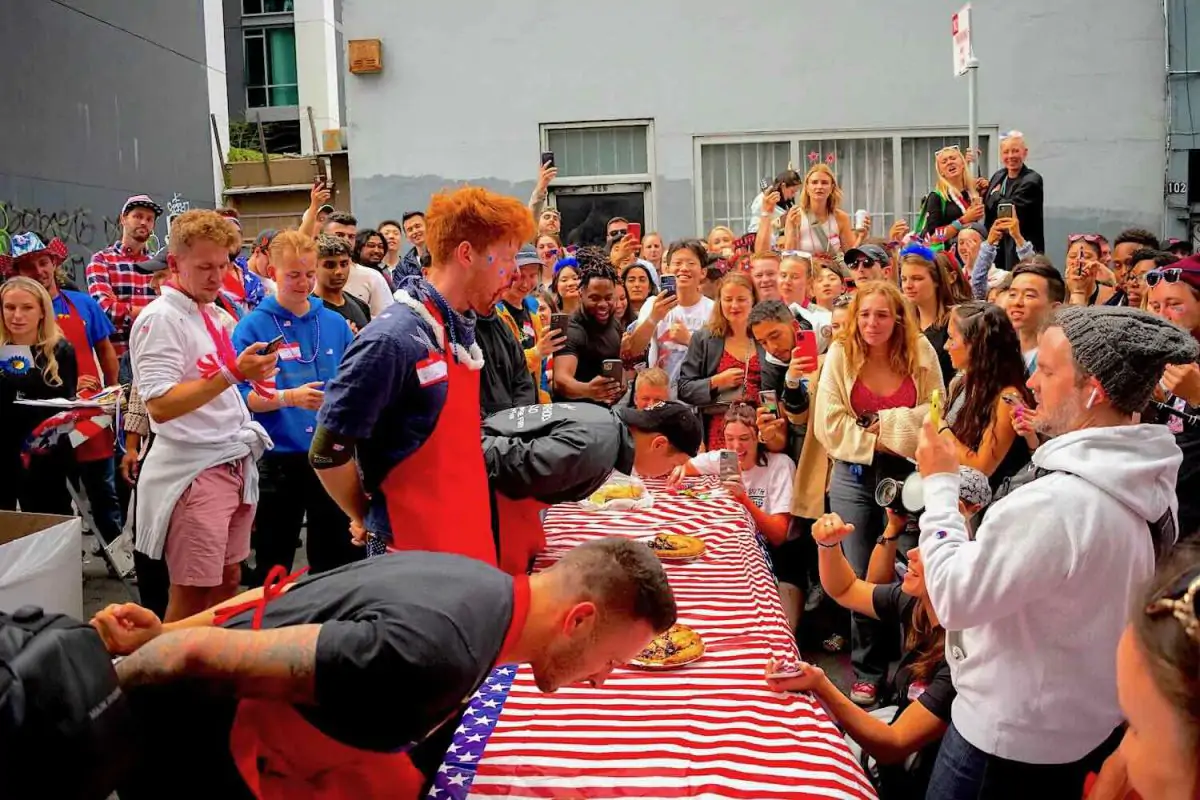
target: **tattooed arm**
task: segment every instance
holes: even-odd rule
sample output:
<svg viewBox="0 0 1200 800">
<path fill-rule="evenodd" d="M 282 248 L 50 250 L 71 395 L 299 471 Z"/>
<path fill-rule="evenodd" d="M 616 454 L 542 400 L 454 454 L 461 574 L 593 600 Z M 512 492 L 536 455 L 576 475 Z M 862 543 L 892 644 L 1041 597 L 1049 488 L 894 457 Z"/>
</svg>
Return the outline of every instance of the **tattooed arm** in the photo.
<svg viewBox="0 0 1200 800">
<path fill-rule="evenodd" d="M 123 688 L 165 683 L 185 679 L 214 684 L 240 698 L 272 699 L 291 703 L 310 704 L 315 703 L 315 670 L 317 642 L 321 625 L 307 624 L 260 631 L 247 631 L 218 628 L 194 628 L 163 633 L 117 664 L 116 669 Z"/>
</svg>

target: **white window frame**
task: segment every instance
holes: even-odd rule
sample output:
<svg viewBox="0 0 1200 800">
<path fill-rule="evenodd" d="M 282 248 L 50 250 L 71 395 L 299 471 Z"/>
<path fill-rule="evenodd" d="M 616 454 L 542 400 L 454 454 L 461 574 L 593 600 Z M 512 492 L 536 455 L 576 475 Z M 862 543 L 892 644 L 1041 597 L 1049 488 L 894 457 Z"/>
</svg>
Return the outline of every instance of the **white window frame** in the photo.
<svg viewBox="0 0 1200 800">
<path fill-rule="evenodd" d="M 556 178 L 549 187 L 547 203 L 553 208 L 556 190 L 564 190 L 563 194 L 605 193 L 637 191 L 639 185 L 643 192 L 644 230 L 656 230 L 656 215 L 654 186 L 656 171 L 656 138 L 653 118 L 541 123 L 539 127 L 540 148 L 543 153 L 549 149 L 549 136 L 551 131 L 594 128 L 642 127 L 646 128 L 647 169 L 646 173 L 564 177 Z"/>
<path fill-rule="evenodd" d="M 807 156 L 799 152 L 799 142 L 806 140 L 892 139 L 893 205 L 897 214 L 911 216 L 920 209 L 903 209 L 903 140 L 912 138 L 967 137 L 970 131 L 965 127 L 942 127 L 823 130 L 800 130 L 747 134 L 708 134 L 693 136 L 693 169 L 695 225 L 697 235 L 702 238 L 708 234 L 704 227 L 704 205 L 702 151 L 703 145 L 724 145 L 776 143 L 786 141 L 789 145 L 789 160 L 803 176 L 808 168 Z M 987 160 L 992 165 L 999 163 L 999 127 L 990 126 L 977 129 L 980 137 L 989 137 Z"/>
</svg>

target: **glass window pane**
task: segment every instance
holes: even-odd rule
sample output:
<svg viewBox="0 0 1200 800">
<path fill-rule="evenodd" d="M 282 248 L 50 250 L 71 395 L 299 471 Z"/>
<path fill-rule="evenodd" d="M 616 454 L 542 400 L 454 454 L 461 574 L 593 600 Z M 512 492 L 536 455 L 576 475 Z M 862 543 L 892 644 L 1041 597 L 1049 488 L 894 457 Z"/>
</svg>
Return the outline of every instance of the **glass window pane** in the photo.
<svg viewBox="0 0 1200 800">
<path fill-rule="evenodd" d="M 554 152 L 560 177 L 569 177 L 644 174 L 648 170 L 647 126 L 626 126 L 550 129 L 547 136 L 550 150 Z"/>
<path fill-rule="evenodd" d="M 939 149 L 956 145 L 965 152 L 969 145 L 969 137 L 965 135 L 941 137 L 908 137 L 902 140 L 902 184 L 901 189 L 902 199 L 910 224 L 914 225 L 920 214 L 924 198 L 936 188 L 937 178 L 934 155 Z M 977 165 L 970 168 L 975 176 L 990 177 L 988 166 L 989 136 L 979 136 L 979 147 L 981 151 Z"/>
<path fill-rule="evenodd" d="M 262 13 L 262 0 L 242 0 L 242 13 L 245 15 L 252 15 Z"/>
<path fill-rule="evenodd" d="M 262 0 L 264 13 L 288 13 L 293 12 L 293 0 Z"/>
<path fill-rule="evenodd" d="M 267 91 L 265 87 L 247 87 L 247 106 L 250 108 L 259 108 L 267 106 Z"/>
<path fill-rule="evenodd" d="M 247 86 L 264 86 L 267 82 L 266 56 L 264 46 L 264 39 L 261 31 L 247 31 L 244 35 L 245 79 Z"/>
<path fill-rule="evenodd" d="M 270 88 L 270 106 L 291 106 L 298 105 L 298 89 L 296 85 L 289 86 L 274 86 Z"/>
<path fill-rule="evenodd" d="M 293 85 L 297 83 L 297 64 L 294 27 L 270 28 L 266 30 L 266 36 L 268 60 L 268 83 L 272 85 Z"/>
<path fill-rule="evenodd" d="M 893 141 L 891 137 L 880 138 L 803 140 L 798 143 L 802 162 L 797 168 L 802 174 L 816 162 L 829 163 L 836 176 L 842 192 L 841 209 L 852 215 L 858 209 L 866 209 L 873 218 L 872 227 L 875 235 L 883 235 L 896 214 L 893 205 Z"/>
<path fill-rule="evenodd" d="M 790 146 L 788 141 L 739 144 L 705 144 L 701 146 L 702 198 L 702 222 L 705 233 L 717 224 L 729 227 L 739 236 L 747 230 L 750 220 L 750 206 L 760 190 L 759 186 L 761 179 L 773 180 L 775 176 L 787 168 Z"/>
</svg>

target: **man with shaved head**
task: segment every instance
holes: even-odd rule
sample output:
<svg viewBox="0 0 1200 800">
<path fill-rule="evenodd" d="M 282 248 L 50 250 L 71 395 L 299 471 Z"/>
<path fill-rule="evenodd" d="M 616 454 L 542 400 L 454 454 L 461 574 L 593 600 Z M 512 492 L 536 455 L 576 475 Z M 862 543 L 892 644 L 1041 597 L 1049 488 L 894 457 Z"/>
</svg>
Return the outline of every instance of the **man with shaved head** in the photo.
<svg viewBox="0 0 1200 800">
<path fill-rule="evenodd" d="M 1044 192 L 1042 176 L 1024 164 L 1028 153 L 1024 135 L 1019 131 L 1014 130 L 1001 135 L 1000 154 L 1003 167 L 994 174 L 984 187 L 982 178 L 979 187 L 985 198 L 985 226 L 989 231 L 1000 213 L 1001 207 L 1011 204 L 1018 220 L 1019 228 L 1026 240 L 1032 243 L 1036 252 L 1045 252 L 1043 205 Z M 1007 236 L 1003 241 L 995 265 L 1010 272 L 1020 260 L 1013 239 Z"/>
</svg>

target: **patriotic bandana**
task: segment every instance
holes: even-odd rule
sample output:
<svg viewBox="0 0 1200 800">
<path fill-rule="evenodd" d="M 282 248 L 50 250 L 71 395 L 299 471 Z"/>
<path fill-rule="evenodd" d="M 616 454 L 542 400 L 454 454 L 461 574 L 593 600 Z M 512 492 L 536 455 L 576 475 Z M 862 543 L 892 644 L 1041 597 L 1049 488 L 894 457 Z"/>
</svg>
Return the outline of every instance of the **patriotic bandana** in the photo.
<svg viewBox="0 0 1200 800">
<path fill-rule="evenodd" d="M 239 370 L 236 363 L 237 356 L 228 331 L 214 323 L 204 306 L 197 304 L 211 340 L 216 348 L 215 352 L 206 354 L 197 361 L 197 366 L 202 378 L 207 379 L 222 373 L 234 386 L 248 380 Z M 265 399 L 274 399 L 276 382 L 273 377 L 263 381 L 249 381 L 254 392 Z"/>
</svg>

